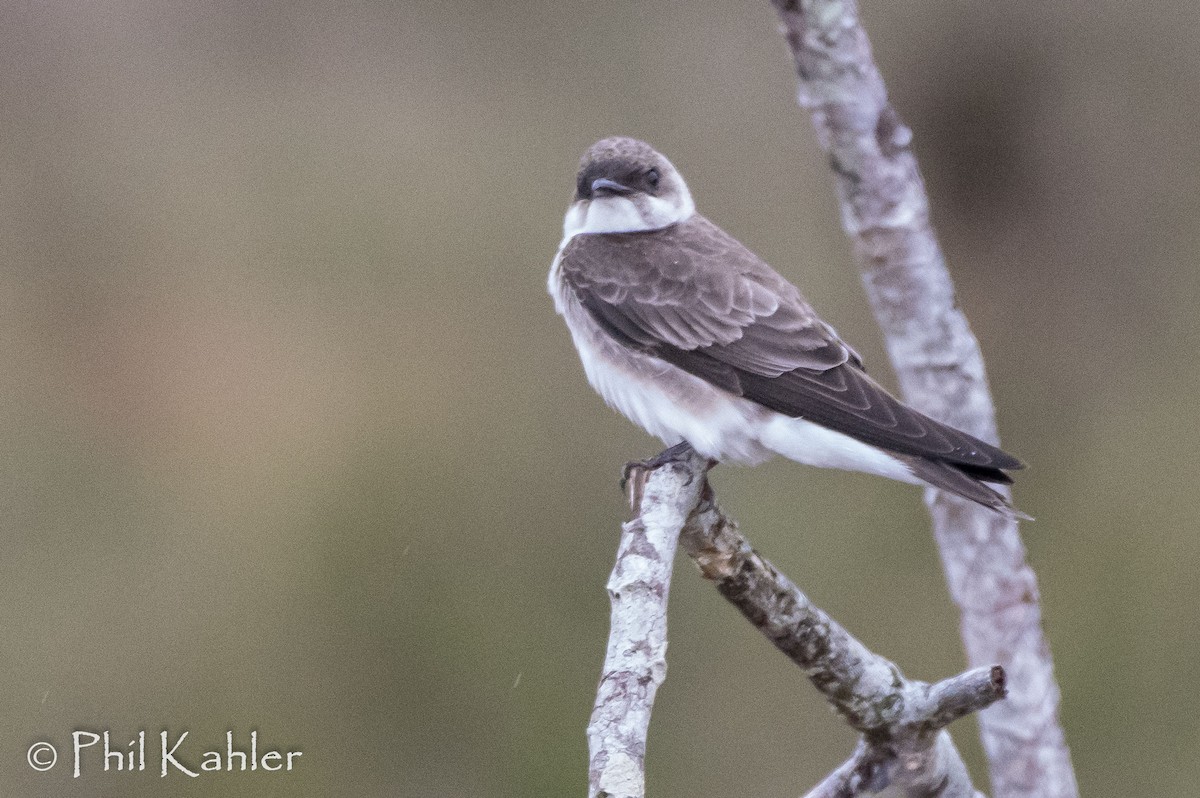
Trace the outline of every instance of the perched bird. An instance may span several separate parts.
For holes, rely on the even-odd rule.
[[[809,465],[861,471],[945,490],[1007,515],[1019,515],[1005,498],[985,483],[1011,484],[1007,471],[1023,467],[1020,461],[996,447],[928,417],[902,403],[866,374],[859,355],[819,318],[798,290],[755,254],[696,211],[688,186],[669,160],[643,141],[615,136],[597,142],[583,155],[573,199],[565,215],[563,238],[549,272],[548,287],[558,313],[564,317],[592,387],[614,408],[668,445],[688,445],[712,460],[754,464],[778,455]]]

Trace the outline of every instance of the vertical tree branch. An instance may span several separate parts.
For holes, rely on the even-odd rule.
[[[637,516],[623,526],[616,562],[607,586],[612,607],[609,640],[596,700],[587,732],[589,747],[589,798],[640,798],[644,797],[645,755],[649,723],[656,692],[666,675],[667,607],[673,564],[681,529],[698,503],[707,463],[694,455],[689,461],[675,462],[634,478]]]
[[[977,341],[955,303],[953,286],[930,222],[928,200],[910,145],[912,134],[890,105],[854,0],[773,0],[799,77],[798,102],[811,112],[818,138],[834,170],[843,225],[851,238],[864,282],[906,400],[931,416],[987,440],[996,441],[994,410]],[[925,493],[951,594],[962,611],[962,637],[972,666],[1000,662],[1009,674],[1011,697],[980,714],[981,733],[997,798],[1077,796],[1074,774],[1058,715],[1059,693],[1041,624],[1036,579],[1027,563],[1015,521],[931,489]]]

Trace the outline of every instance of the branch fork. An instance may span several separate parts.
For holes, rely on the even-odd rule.
[[[630,474],[630,495],[637,508],[634,519],[624,524],[618,558],[608,585],[613,612],[608,651],[589,729],[590,797],[637,798],[644,796],[644,764],[650,714],[657,688],[666,676],[666,610],[675,549],[679,541],[706,579],[784,654],[794,661],[848,723],[863,735],[850,759],[809,793],[809,798],[869,795],[888,789],[901,796],[972,798],[977,794],[945,727],[952,721],[1005,697],[1005,673],[1001,667],[977,668],[933,685],[905,678],[895,664],[868,649],[822,610],[750,545],[734,521],[721,512],[706,479],[709,463],[693,453],[650,469],[634,467]]]

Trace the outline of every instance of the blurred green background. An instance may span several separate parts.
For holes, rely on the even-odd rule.
[[[768,2],[614,3],[102,3],[6,2],[0,9],[0,676],[0,794],[16,796],[539,796],[584,794],[586,726],[607,632],[606,582],[625,509],[616,484],[621,464],[659,448],[592,394],[543,286],[580,153],[599,136],[641,136],[667,152],[688,179],[703,211],[789,276],[888,381],[888,367],[840,227],[824,158],[794,97],[793,72]],[[912,128],[961,302],[984,346],[1006,446],[1029,462],[1015,497],[1039,521],[1024,526],[1064,695],[1062,714],[1085,795],[1190,795],[1200,775],[1200,700],[1196,695],[1200,345],[1200,146],[1194,119],[1200,84],[1200,5],[868,1],[863,10],[896,106]],[[778,464],[714,472],[717,494],[756,545],[851,630],[914,677],[937,680],[963,668],[956,623],[917,490],[882,480]],[[851,752],[853,737],[800,675],[682,562],[672,593],[670,675],[658,698],[649,751],[649,787],[655,796],[799,795]],[[98,753],[70,778],[70,732],[110,730],[115,750],[146,729],[153,752],[162,729],[191,734],[179,752],[191,760],[257,728],[261,746],[304,751],[293,773],[185,776],[101,771]],[[34,773],[24,756],[38,739],[63,749],[54,771]],[[974,723],[953,729],[981,784],[986,784]]]

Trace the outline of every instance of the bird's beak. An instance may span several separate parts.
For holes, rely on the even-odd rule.
[[[602,193],[619,195],[632,193],[632,189],[607,178],[598,178],[592,182],[591,189],[593,194],[597,194]]]

